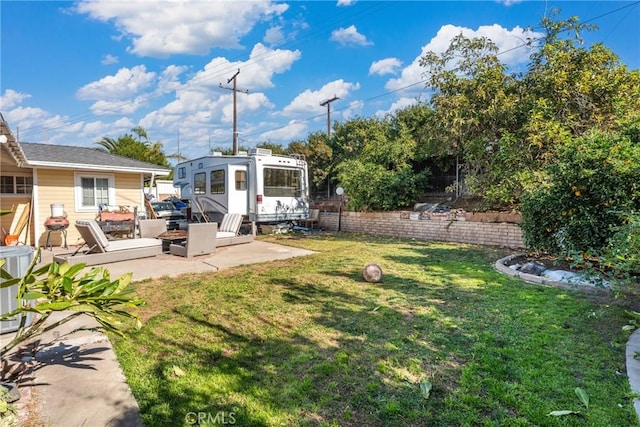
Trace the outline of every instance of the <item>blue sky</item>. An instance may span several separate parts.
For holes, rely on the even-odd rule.
[[[531,51],[522,43],[528,37],[541,37],[540,20],[554,8],[560,9],[560,17],[576,16],[600,28],[584,34],[586,45],[602,41],[631,69],[640,69],[640,2],[598,1],[319,1],[272,2],[268,1],[111,1],[73,2],[1,0],[0,110],[19,141],[97,147],[94,143],[104,137],[118,138],[136,126],[144,126],[153,142],[163,142],[165,155],[179,152],[189,158],[205,155],[211,147],[231,147],[233,132],[233,94],[227,81],[238,71],[237,88],[249,93],[237,93],[237,125],[240,145],[250,147],[265,141],[285,145],[294,140],[306,139],[310,132],[326,131],[327,110],[319,103],[335,96],[340,98],[331,104],[331,122],[392,112],[428,96],[419,59],[426,51],[443,52],[456,34],[490,37],[504,53],[499,57],[513,70],[526,68]]]

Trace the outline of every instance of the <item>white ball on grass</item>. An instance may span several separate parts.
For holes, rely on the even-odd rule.
[[[381,281],[382,277],[382,271],[381,267],[374,263],[370,263],[364,267],[363,272],[363,277],[365,281],[372,283],[377,283]]]

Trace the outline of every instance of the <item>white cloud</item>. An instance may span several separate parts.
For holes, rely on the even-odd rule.
[[[340,79],[327,84],[317,91],[313,91],[309,89],[300,94],[288,105],[282,110],[282,114],[286,116],[290,116],[314,114],[321,114],[321,108],[320,103],[335,96],[344,99],[353,91],[360,89],[359,83],[348,83]]]
[[[375,74],[380,76],[388,74],[397,74],[397,69],[403,64],[400,60],[396,58],[388,58],[377,61],[374,61],[371,65],[369,71],[369,75],[373,75]]]
[[[355,4],[356,1],[354,0],[338,0],[337,2],[337,6],[350,6],[354,4]]]
[[[141,96],[130,100],[117,101],[100,100],[92,104],[90,108],[93,114],[97,115],[124,114],[132,114],[147,103],[145,101]]]
[[[162,72],[159,78],[158,83],[158,88],[157,92],[161,93],[165,93],[173,91],[179,89],[182,85],[178,78],[184,72],[188,70],[188,66],[182,66],[170,65]]]
[[[282,30],[282,26],[275,26],[270,28],[266,31],[263,39],[265,43],[271,46],[277,45],[282,43],[285,39]]]
[[[163,1],[160,5],[144,1],[113,1],[99,0],[88,2],[79,2],[75,8],[76,12],[104,22],[114,22],[123,37],[131,39],[132,44],[128,50],[132,53],[142,56],[165,57],[175,54],[207,54],[211,48],[240,48],[240,38],[248,33],[259,22],[282,14],[288,9],[288,5],[267,0],[258,0],[238,2],[224,1],[210,2],[194,0],[174,1]]]
[[[219,85],[230,86],[232,82],[226,83],[237,71],[241,71],[236,80],[237,90],[243,90],[247,89],[251,91],[273,87],[272,79],[275,74],[279,74],[289,70],[294,62],[300,59],[301,55],[300,51],[295,51],[279,49],[270,49],[258,42],[252,50],[248,60],[232,62],[225,58],[219,57],[213,59],[185,85],[191,87],[218,88]]]
[[[118,57],[113,55],[107,54],[108,55],[104,55],[102,60],[101,63],[101,64],[105,65],[109,65],[118,63],[119,61]]]
[[[337,30],[332,31],[330,40],[335,41],[344,46],[362,46],[373,45],[373,43],[367,40],[365,36],[359,33],[357,29],[353,24],[347,28],[341,28]]]
[[[375,116],[379,117],[383,117],[389,114],[395,113],[397,111],[405,108],[409,106],[417,104],[419,100],[415,98],[406,97],[402,97],[397,100],[386,110],[380,110],[376,111]]]
[[[275,143],[287,143],[294,140],[306,138],[308,131],[308,126],[306,122],[290,121],[286,126],[265,132],[260,135],[261,139]]]
[[[88,84],[80,88],[77,92],[77,97],[82,100],[120,100],[127,99],[145,89],[149,88],[155,80],[156,73],[152,72],[147,72],[145,65],[139,65],[132,68],[122,68],[114,75],[107,76],[97,81]]]
[[[419,65],[420,57],[431,51],[440,54],[447,50],[453,38],[461,34],[467,38],[480,37],[486,37],[492,40],[498,48],[498,52],[505,52],[498,57],[502,62],[511,67],[516,67],[529,61],[529,56],[533,52],[533,48],[526,46],[527,39],[543,37],[541,33],[523,29],[517,26],[510,30],[495,24],[488,26],[480,26],[477,30],[451,25],[442,26],[436,35],[422,49],[420,55],[416,57],[410,65],[403,69],[400,77],[388,81],[384,87],[388,90],[401,90],[411,92],[423,92],[424,85],[419,83],[424,80],[425,69]]]
[[[21,93],[11,89],[7,89],[3,95],[0,95],[0,111],[7,111],[7,110],[15,107],[20,104],[25,100],[31,97],[29,94]]]
[[[362,116],[362,110],[364,105],[364,101],[351,101],[346,109],[341,109],[340,114],[341,120],[350,120],[358,116]]]
[[[523,1],[521,0],[496,0],[497,2],[505,5],[506,6],[510,6],[514,4],[520,3]]]

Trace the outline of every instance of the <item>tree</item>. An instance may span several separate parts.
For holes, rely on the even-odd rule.
[[[584,254],[602,255],[612,237],[627,221],[629,217],[636,216],[640,211],[640,140],[634,140],[624,133],[612,133],[592,132],[582,137],[574,139],[558,148],[555,160],[545,167],[545,178],[539,187],[529,192],[523,197],[522,210],[525,241],[530,248],[546,251],[554,255],[572,256]]]
[[[523,125],[523,135],[527,144],[533,149],[535,158],[546,164],[552,160],[557,147],[565,143],[568,137],[579,137],[595,129],[607,132],[620,130],[629,120],[629,114],[637,113],[640,107],[640,81],[638,71],[629,72],[616,55],[602,44],[596,44],[587,49],[582,46],[581,32],[597,29],[594,25],[581,24],[575,16],[566,20],[556,21],[551,17],[546,17],[541,21],[545,32],[544,43],[532,57],[532,62],[522,84],[522,105],[526,111],[526,121]],[[561,38],[564,33],[569,33],[571,37]]]
[[[142,127],[137,127],[131,130],[137,135],[137,140],[132,134],[126,134],[115,139],[107,137],[104,137],[99,141],[95,143],[100,146],[102,151],[106,151],[112,154],[166,167],[171,167],[163,151],[163,147],[160,142],[152,143],[149,140],[146,132]]]
[[[420,59],[420,65],[426,68],[427,87],[434,92],[429,102],[432,112],[428,117],[429,134],[423,134],[421,151],[436,158],[459,157],[463,165],[466,191],[473,195],[488,196],[499,193],[494,189],[511,170],[513,158],[509,157],[511,136],[518,128],[518,83],[514,76],[506,74],[506,66],[499,61],[497,45],[485,37],[470,39],[460,35],[453,39],[448,49],[440,55],[430,51]],[[500,196],[495,202],[510,203],[509,197],[502,201]],[[495,155],[500,150],[502,155]]]
[[[390,210],[406,207],[414,203],[423,193],[427,186],[428,170],[414,171],[413,166],[416,147],[416,142],[405,123],[401,121],[394,121],[390,115],[384,118],[355,119],[342,124],[336,124],[330,143],[332,150],[332,163],[331,170],[336,173],[340,184],[349,196],[348,207],[357,210]]]
[[[616,56],[600,43],[586,49],[581,46],[581,33],[595,27],[582,24],[575,18],[557,22],[551,17],[541,21],[546,33],[542,44],[532,56],[528,70],[520,75],[508,75],[506,66],[500,63],[496,46],[485,38],[467,39],[461,35],[455,38],[448,49],[440,55],[430,52],[421,57],[420,64],[426,68],[427,86],[434,93],[428,104],[432,110],[427,126],[429,133],[420,141],[422,153],[439,158],[446,155],[457,156],[462,160],[465,190],[468,194],[482,196],[490,207],[517,206],[525,189],[537,185],[538,178],[547,164],[553,162],[557,151],[572,140],[594,130],[615,131],[640,120],[640,73],[636,70],[629,73]],[[532,44],[530,39],[522,47]]]

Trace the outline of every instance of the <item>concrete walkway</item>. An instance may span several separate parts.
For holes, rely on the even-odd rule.
[[[141,426],[138,406],[127,384],[107,336],[95,329],[97,322],[86,316],[81,316],[37,338],[37,353],[15,355],[18,360],[25,360],[21,365],[26,369],[19,382],[19,389],[22,396],[18,402],[21,425],[30,426],[72,427],[79,426],[99,427],[103,426],[118,427]],[[112,279],[132,271],[134,280],[140,280],[191,273],[215,272],[230,267],[307,255],[314,252],[255,240],[253,243],[217,248],[215,255],[187,259],[166,254],[156,257],[108,264],[104,266],[108,269]],[[69,252],[55,247],[53,251],[43,250],[40,265],[51,262],[54,253]],[[0,346],[12,338],[11,333],[0,335]]]

